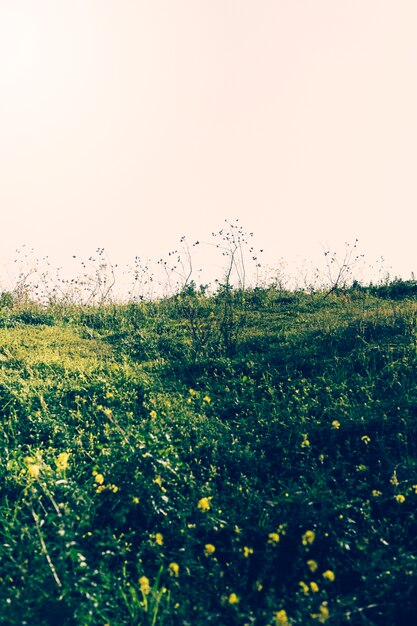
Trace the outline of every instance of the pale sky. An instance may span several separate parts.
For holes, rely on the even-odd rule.
[[[371,263],[382,255],[393,272],[407,278],[417,269],[416,238],[417,227],[417,1],[405,0],[0,0],[0,281],[23,244],[64,267],[73,254],[87,257],[98,247],[105,247],[113,263],[128,263],[136,256],[158,258],[177,246],[180,236],[209,241],[211,231],[221,229],[224,218],[239,219],[247,231],[254,231],[258,245],[264,249],[264,262],[273,266],[281,260],[321,258],[323,245],[338,249],[358,237],[361,251]]]

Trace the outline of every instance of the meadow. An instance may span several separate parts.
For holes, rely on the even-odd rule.
[[[1,417],[0,584],[0,624],[7,626],[125,626],[217,626],[410,625],[417,620],[417,284],[398,280],[377,286],[354,284],[344,290],[286,291],[277,286],[235,289],[227,284],[210,293],[191,283],[172,296],[134,302],[64,303],[57,300],[44,304],[6,292],[0,296],[0,413]]]

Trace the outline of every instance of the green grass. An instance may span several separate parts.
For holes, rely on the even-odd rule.
[[[328,297],[268,289],[222,290],[211,296],[190,289],[176,297],[136,304],[104,304],[97,306],[20,305],[5,297],[0,312],[1,499],[0,504],[0,625],[102,625],[231,626],[340,625],[409,625],[417,619],[417,306],[412,285],[396,283],[380,292],[375,288],[354,288]]]

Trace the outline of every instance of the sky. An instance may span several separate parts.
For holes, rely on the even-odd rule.
[[[413,0],[34,0],[0,0],[0,291],[10,280],[19,260],[29,253],[72,272],[74,257],[86,259],[101,247],[113,264],[131,264],[136,256],[157,260],[178,247],[181,236],[200,241],[198,263],[219,270],[224,260],[214,256],[211,233],[222,228],[225,219],[239,222],[263,251],[262,261],[266,268],[322,260],[325,248],[344,256],[345,244],[356,240],[370,267],[384,266],[392,274],[408,279],[417,268],[415,237],[417,222],[417,36],[417,3]]]

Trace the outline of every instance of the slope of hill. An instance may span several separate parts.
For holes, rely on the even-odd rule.
[[[410,289],[401,293],[357,288],[327,296],[269,290],[224,291],[210,296],[190,289],[175,297],[129,305],[65,306],[9,303],[0,310],[1,501],[0,506],[0,624],[123,625],[306,625],[310,624],[389,625],[411,624],[416,619],[417,567],[417,350],[416,302]]]

